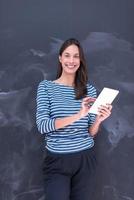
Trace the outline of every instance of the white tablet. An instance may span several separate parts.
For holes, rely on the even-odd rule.
[[[119,91],[114,89],[104,87],[103,89],[95,101],[91,107],[89,111],[89,113],[98,114],[98,108],[102,105],[111,104],[117,95],[118,95]]]

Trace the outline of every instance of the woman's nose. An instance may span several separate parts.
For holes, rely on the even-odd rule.
[[[74,62],[74,58],[72,57],[70,57],[70,61],[69,59],[70,63],[72,63]]]

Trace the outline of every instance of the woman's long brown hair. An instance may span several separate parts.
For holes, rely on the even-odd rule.
[[[83,49],[81,46],[79,41],[73,38],[69,38],[71,39],[66,40],[62,45],[59,51],[59,55],[61,56],[64,50],[71,45],[75,45],[77,46],[79,50],[80,62],[80,66],[77,71],[76,74],[74,82],[74,86],[75,90],[76,99],[80,99],[86,96],[87,94],[87,89],[88,75],[86,63],[84,54]],[[57,78],[59,78],[62,74],[62,66],[60,62],[59,61],[59,65],[57,73]]]

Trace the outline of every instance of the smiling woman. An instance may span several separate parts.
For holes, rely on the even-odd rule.
[[[88,83],[87,70],[83,50],[79,42],[75,39],[72,38],[65,41],[61,47],[59,54],[59,65],[57,79],[53,81],[44,80],[39,84],[37,96],[37,126],[40,133],[46,135],[46,148],[47,152],[43,168],[45,177],[44,181],[45,187],[46,200],[56,200],[54,199],[63,200],[88,200],[90,196],[89,188],[92,183],[91,181],[95,171],[96,163],[96,158],[94,152],[94,140],[93,136],[97,134],[101,122],[111,115],[111,107],[107,108],[106,106],[100,109],[98,115],[93,114],[89,114],[90,106],[88,105],[96,99],[96,89]]]

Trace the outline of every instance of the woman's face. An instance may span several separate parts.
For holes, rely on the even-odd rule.
[[[77,46],[75,45],[71,45],[68,47],[63,51],[61,56],[59,56],[59,60],[62,66],[62,72],[69,74],[75,74],[77,70],[80,66],[80,59],[79,50]]]

